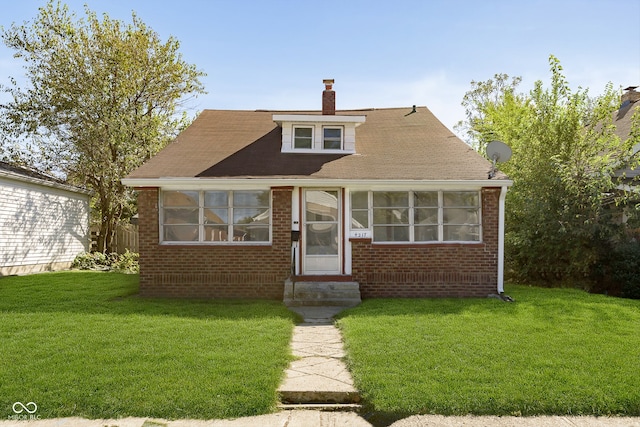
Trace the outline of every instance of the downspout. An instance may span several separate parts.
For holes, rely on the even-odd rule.
[[[498,257],[497,286],[497,291],[500,296],[504,291],[504,244],[505,222],[505,202],[507,190],[507,186],[502,186],[499,198],[498,235]]]

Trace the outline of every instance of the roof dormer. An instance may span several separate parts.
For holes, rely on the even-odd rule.
[[[281,153],[321,153],[326,154],[355,153],[355,128],[366,121],[366,116],[346,115],[335,115],[335,93],[332,89],[333,80],[324,80],[325,88],[322,101],[322,115],[304,114],[274,114],[273,119],[282,129],[282,138]]]

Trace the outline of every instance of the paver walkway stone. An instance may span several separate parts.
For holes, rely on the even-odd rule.
[[[352,404],[360,401],[360,395],[354,386],[352,378],[343,360],[345,356],[341,334],[337,327],[332,323],[332,316],[342,310],[331,307],[325,310],[321,307],[296,307],[295,310],[305,318],[305,322],[295,327],[291,344],[293,355],[298,358],[292,362],[286,372],[286,377],[279,389],[282,402],[292,404]]]

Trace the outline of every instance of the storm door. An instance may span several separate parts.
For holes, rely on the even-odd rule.
[[[322,275],[341,274],[341,228],[340,224],[341,218],[341,204],[340,189],[325,190],[309,189],[304,191],[303,228],[302,244],[303,252],[303,274],[310,275]]]

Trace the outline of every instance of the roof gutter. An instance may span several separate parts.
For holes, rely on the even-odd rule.
[[[92,196],[94,194],[91,190],[87,190],[82,188],[49,180],[42,179],[29,176],[5,170],[0,170],[0,178],[2,177],[13,180],[23,182],[34,184],[42,186],[54,188],[74,193],[83,194],[88,196]]]
[[[235,178],[193,178],[169,177],[167,178],[125,178],[121,180],[123,184],[130,187],[155,187],[177,189],[201,189],[239,187],[248,188],[282,186],[323,187],[339,187],[348,186],[352,188],[382,188],[391,189],[410,186],[414,188],[423,187],[427,188],[458,189],[464,189],[490,187],[502,187],[505,193],[507,188],[512,185],[514,181],[493,179],[481,180],[391,180],[369,179],[320,179],[314,178],[310,179],[298,178],[255,178],[251,177]]]

